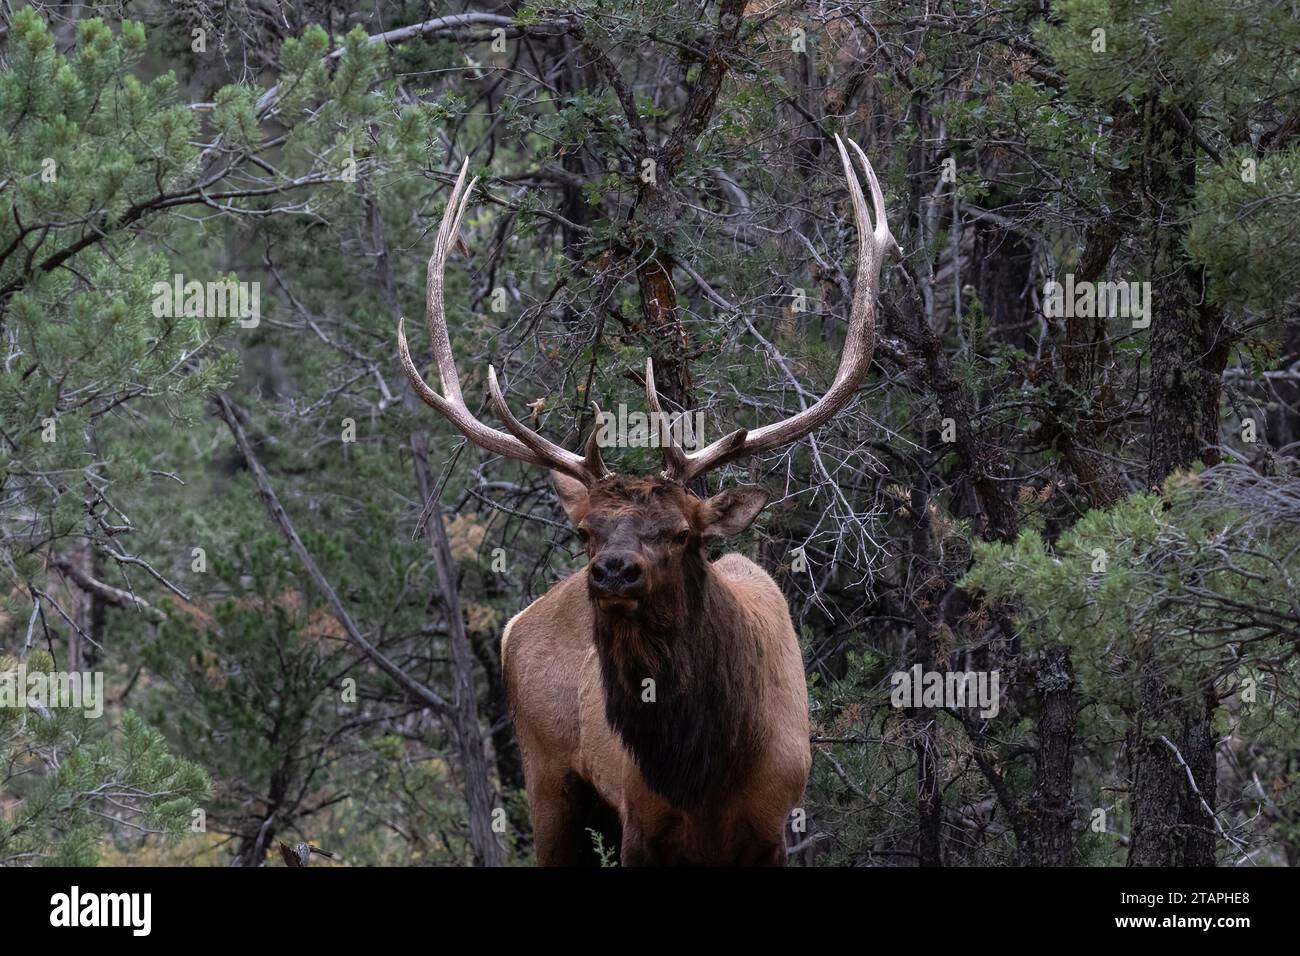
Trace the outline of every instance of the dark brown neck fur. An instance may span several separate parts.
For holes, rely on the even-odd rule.
[[[756,750],[757,667],[745,634],[738,630],[739,612],[734,596],[699,551],[690,551],[685,555],[685,565],[672,593],[656,594],[649,607],[628,618],[607,614],[594,605],[594,638],[602,669],[607,718],[631,752],[650,787],[681,809],[696,809],[745,771]],[[643,701],[645,678],[655,681],[655,701]]]

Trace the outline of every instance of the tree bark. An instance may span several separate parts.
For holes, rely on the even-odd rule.
[[[1150,244],[1153,273],[1148,481],[1156,487],[1177,470],[1189,468],[1197,461],[1216,463],[1221,379],[1231,341],[1221,311],[1207,302],[1203,270],[1190,261],[1185,250],[1185,224],[1168,220],[1193,201],[1197,145],[1183,116],[1196,116],[1193,106],[1151,95],[1145,106],[1147,144],[1143,173],[1152,229]],[[1217,703],[1209,678],[1193,674],[1191,683],[1202,687],[1197,699],[1187,700],[1171,683],[1155,646],[1140,661],[1141,674],[1133,745],[1133,822],[1128,863],[1133,866],[1214,865],[1215,843],[1213,820],[1206,817],[1205,806],[1214,813],[1216,776],[1212,722]],[[1183,767],[1166,741],[1175,741],[1187,766]]]
[[[1098,353],[1107,348],[1106,317],[1086,317],[1070,315],[1065,318],[1065,333],[1061,351],[1065,382],[1062,392],[1072,411],[1070,422],[1053,421],[1048,424],[1054,440],[1062,446],[1065,458],[1093,507],[1109,507],[1125,495],[1124,484],[1114,467],[1099,450],[1105,435],[1103,420],[1111,406],[1111,390],[1105,382],[1098,380],[1098,369],[1106,367]],[[1102,276],[1119,243],[1120,232],[1113,222],[1105,221],[1092,226],[1085,238],[1085,246],[1075,273],[1075,282],[1094,282]]]
[[[1186,700],[1174,689],[1155,654],[1150,652],[1140,664],[1138,717],[1131,739],[1133,821],[1127,864],[1131,866],[1215,866],[1216,831],[1213,817],[1217,776],[1212,719],[1217,702],[1211,686],[1203,688],[1198,699]]]
[[[1037,668],[1039,708],[1036,730],[1037,744],[1035,787],[1031,802],[1033,819],[1031,866],[1069,866],[1074,864],[1074,835],[1075,805],[1072,788],[1073,762],[1073,744],[1076,728],[1075,681],[1070,651],[1066,646],[1054,645],[1042,649]]]
[[[1150,241],[1153,275],[1150,353],[1151,358],[1149,482],[1157,486],[1173,471],[1189,468],[1198,459],[1208,465],[1218,462],[1217,452],[1221,382],[1231,342],[1222,311],[1207,300],[1204,270],[1189,259],[1185,246],[1186,222],[1170,221],[1194,200],[1197,147],[1193,138],[1177,118],[1179,103],[1164,103],[1154,94],[1148,108],[1148,147],[1144,172],[1152,226]],[[1195,116],[1191,104],[1183,104],[1183,113]]]
[[[473,642],[472,648],[486,681],[486,692],[481,703],[485,718],[488,723],[492,750],[500,791],[522,793],[526,786],[521,753],[515,737],[500,665],[501,649],[499,634],[494,640]],[[512,835],[511,842],[518,851],[525,854],[530,844],[531,825],[525,804],[521,801],[506,802],[506,812]]]
[[[918,829],[917,851],[920,867],[942,866],[942,789],[936,754],[938,735],[938,712],[933,708],[917,707],[911,712],[913,747],[916,758]],[[910,494],[912,567],[917,573],[908,584],[909,600],[913,610],[915,641],[915,661],[927,672],[934,668],[935,658],[933,627],[926,608],[935,604],[934,570],[930,544],[929,498],[921,488],[913,488]]]

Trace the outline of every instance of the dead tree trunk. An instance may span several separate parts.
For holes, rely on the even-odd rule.
[[[501,849],[493,829],[493,816],[496,800],[491,784],[482,731],[478,716],[473,653],[461,610],[453,563],[439,505],[435,506],[429,520],[430,548],[447,618],[452,664],[452,717],[458,745],[471,842],[476,866],[502,866]],[[424,437],[418,434],[411,440],[422,501],[428,501],[433,492]]]
[[[435,504],[428,522],[430,550],[447,620],[452,666],[451,718],[458,746],[471,846],[476,866],[502,866],[501,848],[492,829],[495,795],[491,783],[478,714],[473,651],[461,611],[453,561],[442,520],[441,507]],[[396,285],[387,253],[386,235],[382,214],[377,202],[367,196],[366,206],[381,295],[394,314],[398,309]],[[416,480],[422,502],[429,502],[434,493],[434,484],[428,456],[428,445],[423,433],[412,436],[411,446]],[[403,403],[409,410],[416,411],[423,407],[407,383],[403,384]]]

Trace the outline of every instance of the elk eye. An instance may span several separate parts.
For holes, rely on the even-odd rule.
[[[689,529],[684,529],[676,533],[675,538],[675,543],[679,545],[685,545],[689,540],[691,533]]]

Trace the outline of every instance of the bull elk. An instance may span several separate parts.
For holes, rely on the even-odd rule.
[[[546,866],[591,862],[592,829],[610,839],[623,864],[779,865],[785,861],[784,825],[805,789],[811,763],[807,694],[803,661],[786,602],[775,581],[747,557],[733,553],[708,561],[706,543],[743,532],[766,505],[769,495],[758,487],[732,487],[702,501],[687,488],[694,479],[721,465],[795,442],[824,424],[847,405],[867,373],[874,346],[874,311],[882,261],[897,246],[887,226],[883,195],[867,156],[850,141],[871,189],[875,223],[873,229],[849,153],[836,137],[859,238],[857,276],[844,350],[833,383],[819,400],[788,419],[750,431],[741,429],[689,454],[662,428],[665,471],[648,479],[611,473],[604,464],[594,429],[582,455],[570,452],[523,425],[508,408],[493,367],[488,370],[489,395],[505,433],[477,421],[463,399],[444,314],[443,273],[475,182],[465,188],[466,160],[444,215],[427,271],[427,323],[443,391],[432,390],[415,367],[401,320],[397,331],[401,364],[416,393],[472,442],[494,454],[549,468],[560,501],[585,548],[589,563],[512,618],[502,637],[502,668],[523,762],[538,863]],[[646,360],[645,391],[649,410],[660,413],[652,362]]]

